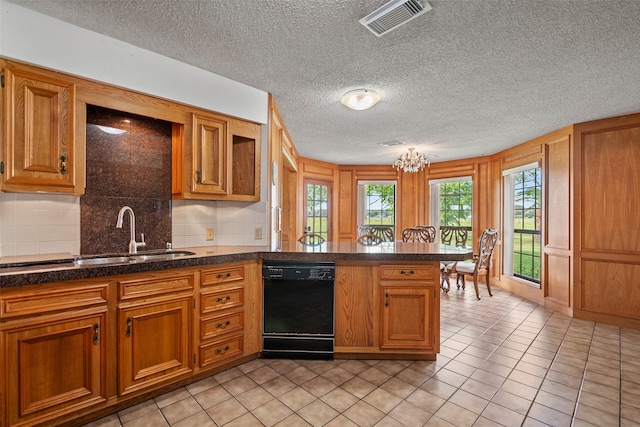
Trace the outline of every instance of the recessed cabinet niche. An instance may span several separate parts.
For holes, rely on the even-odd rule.
[[[40,73],[21,65],[0,61],[5,82],[3,89],[3,162],[4,170],[1,190],[10,191],[40,191],[79,194],[84,193],[84,184],[77,182],[76,177],[82,174],[75,167],[84,160],[77,157],[74,131],[75,119],[76,85],[53,73],[44,71]]]
[[[221,200],[258,201],[260,184],[260,124],[211,114],[192,114],[191,141],[185,141],[184,183],[183,192],[174,184],[174,198]],[[175,140],[185,137],[185,132],[174,132],[174,147],[181,146],[180,141]]]

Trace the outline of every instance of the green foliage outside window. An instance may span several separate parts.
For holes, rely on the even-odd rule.
[[[457,181],[455,182],[449,182],[440,184],[440,226],[458,226],[471,227],[472,213],[472,181]]]
[[[540,256],[541,250],[540,239],[541,217],[542,208],[541,203],[542,188],[541,183],[541,168],[534,168],[514,174],[514,252],[513,269],[515,275],[539,283],[540,279]]]
[[[367,184],[365,187],[365,223],[372,225],[386,225],[395,226],[395,184]]]

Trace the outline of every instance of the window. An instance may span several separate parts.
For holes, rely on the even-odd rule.
[[[542,187],[541,170],[537,163],[503,172],[505,183],[505,257],[504,262],[505,274],[512,275],[540,285],[540,266],[541,246],[540,237],[542,207],[541,202]]]
[[[396,182],[381,181],[379,182],[360,182],[358,188],[359,193],[358,214],[358,224],[381,225],[391,226],[395,228],[395,214]]]
[[[306,200],[306,207],[305,211],[306,217],[306,232],[310,232],[321,235],[325,240],[329,240],[330,232],[330,211],[329,204],[331,188],[329,184],[319,181],[305,180],[306,190],[307,195]]]
[[[473,241],[472,230],[472,182],[471,177],[459,177],[450,179],[430,180],[431,209],[430,217],[432,218],[431,223],[438,229],[443,226],[456,227],[468,230],[466,246],[471,246]]]

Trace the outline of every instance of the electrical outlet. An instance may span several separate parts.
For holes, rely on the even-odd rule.
[[[214,228],[207,228],[206,231],[206,240],[209,241],[214,240]]]
[[[257,240],[261,240],[262,238],[262,227],[255,227],[254,232],[254,239]]]

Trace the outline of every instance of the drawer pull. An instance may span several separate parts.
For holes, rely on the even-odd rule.
[[[93,344],[99,344],[100,341],[99,336],[99,326],[96,322],[93,327]]]
[[[216,298],[216,302],[222,302],[231,300],[231,296],[227,296],[225,297],[220,297]]]
[[[229,272],[225,273],[221,273],[217,274],[216,278],[217,277],[219,279],[223,278],[227,278],[231,276],[231,273]]]
[[[127,328],[126,329],[126,337],[131,337],[132,333],[132,320],[129,316],[126,321]]]
[[[216,324],[216,328],[221,329],[221,328],[225,328],[231,324],[231,323],[228,319],[226,322],[222,323]]]
[[[405,275],[413,275],[415,273],[414,270],[402,270],[401,269],[400,274]]]
[[[224,354],[231,348],[228,346],[226,346],[222,349],[216,349],[215,354],[220,355]]]

